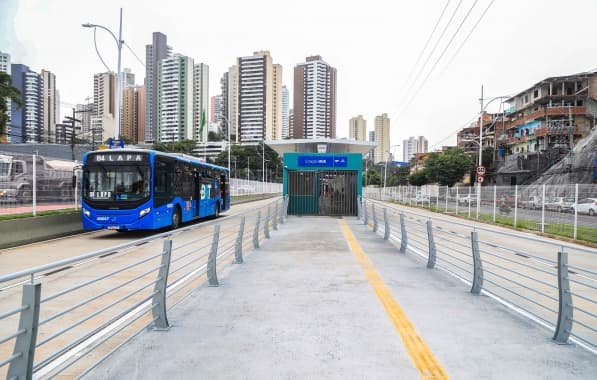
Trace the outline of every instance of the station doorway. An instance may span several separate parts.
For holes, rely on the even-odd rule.
[[[357,206],[358,196],[357,192],[358,180],[358,172],[349,170],[329,170],[307,171],[294,170],[288,172],[288,192],[289,200],[288,213],[296,215],[352,216],[357,215]]]

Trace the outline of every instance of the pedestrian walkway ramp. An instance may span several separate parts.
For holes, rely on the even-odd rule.
[[[270,239],[244,257],[244,263],[226,268],[219,275],[219,287],[202,286],[169,312],[170,329],[166,331],[148,330],[134,338],[85,375],[90,379],[126,378],[321,379],[369,378],[374,379],[520,379],[549,378],[560,379],[597,378],[597,361],[593,354],[575,345],[556,345],[544,328],[483,295],[472,295],[469,287],[440,269],[426,269],[426,262],[383,239],[357,218],[305,217],[290,216],[283,227],[273,233]]]

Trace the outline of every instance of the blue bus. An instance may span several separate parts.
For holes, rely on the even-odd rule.
[[[157,229],[166,227],[177,228],[182,223],[209,216],[218,217],[221,212],[230,209],[229,174],[227,168],[205,163],[192,156],[141,149],[117,149],[88,152],[83,159],[82,214],[83,225],[86,230],[109,229],[120,231]]]

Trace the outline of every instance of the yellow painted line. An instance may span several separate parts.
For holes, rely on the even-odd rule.
[[[360,246],[354,235],[344,220],[340,219],[339,224],[352,251],[364,271],[367,278],[375,293],[385,309],[415,366],[423,379],[447,379],[449,378],[442,366],[432,353],[429,347],[415,330],[414,326],[384,283],[380,276],[371,262]]]

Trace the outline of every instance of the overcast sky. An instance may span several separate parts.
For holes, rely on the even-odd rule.
[[[479,113],[480,87],[484,85],[486,97],[514,94],[549,76],[567,75],[597,68],[597,32],[594,19],[597,14],[597,0],[577,0],[566,2],[551,0],[495,0],[457,56],[453,55],[492,0],[450,0],[439,26],[418,66],[413,67],[448,0],[404,1],[240,0],[197,1],[109,0],[0,0],[0,51],[11,53],[13,63],[25,63],[38,72],[43,68],[55,72],[62,103],[83,103],[93,92],[93,74],[105,71],[94,50],[92,30],[81,28],[81,23],[90,22],[103,25],[117,33],[119,8],[123,7],[124,16],[123,39],[140,58],[145,58],[145,45],[151,42],[151,33],[158,30],[165,34],[174,51],[210,65],[210,96],[220,94],[219,81],[224,71],[240,56],[250,55],[256,50],[269,50],[275,62],[283,65],[283,82],[292,90],[293,65],[304,61],[306,56],[317,54],[338,70],[337,119],[337,137],[348,136],[348,118],[360,114],[366,118],[368,130],[372,130],[375,116],[387,112],[391,119],[391,145],[400,144],[405,137],[423,135],[428,138],[432,148],[455,143],[455,132]],[[116,45],[107,32],[98,31],[99,48],[108,65],[116,70]],[[136,83],[143,84],[144,68],[125,47],[122,67],[130,67],[136,75]],[[431,58],[426,58],[456,8],[454,16]],[[450,46],[446,45],[471,8],[471,12]],[[445,53],[421,88],[421,83],[444,49]],[[498,101],[489,106],[489,111],[497,111]],[[401,157],[401,146],[393,151]]]

